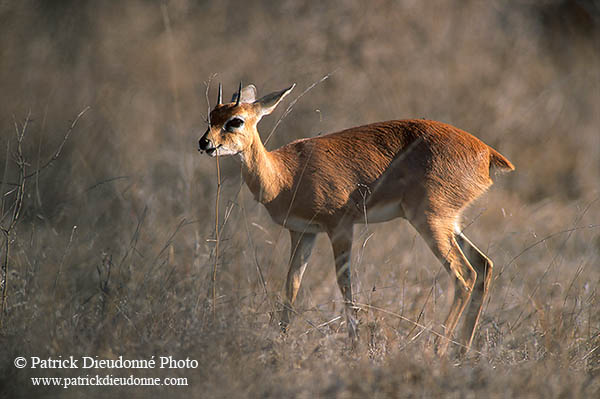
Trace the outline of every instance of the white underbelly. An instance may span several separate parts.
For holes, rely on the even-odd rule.
[[[313,220],[309,220],[293,216],[290,215],[286,220],[281,223],[285,227],[291,230],[299,232],[318,233],[324,231],[321,225],[317,223]]]
[[[367,223],[377,223],[384,222],[400,217],[404,217],[404,214],[402,208],[399,203],[395,202],[390,202],[392,203],[374,205],[367,208]],[[364,216],[362,221],[360,222],[364,222]]]
[[[367,209],[367,223],[376,223],[385,222],[400,217],[405,217],[401,205],[397,203],[378,204]],[[273,217],[274,221],[290,230],[301,232],[313,233],[317,233],[325,231],[322,225],[314,220],[307,219],[299,217],[290,214],[285,220],[280,220],[277,218]],[[365,221],[364,214],[354,220],[354,223],[364,223]]]

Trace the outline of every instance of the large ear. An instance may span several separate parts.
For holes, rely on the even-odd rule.
[[[241,92],[241,97],[240,102],[243,103],[252,103],[256,101],[257,90],[255,86],[251,84],[242,89]],[[232,97],[231,102],[237,102],[238,93],[236,92],[235,92]]]
[[[296,84],[294,83],[293,85],[286,89],[268,94],[253,103],[258,107],[258,111],[261,117],[270,114],[276,107],[283,98],[292,91]]]

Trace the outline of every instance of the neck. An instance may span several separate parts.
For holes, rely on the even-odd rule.
[[[275,154],[268,152],[265,148],[260,139],[256,139],[248,149],[242,153],[243,175],[245,182],[254,195],[255,199],[264,204],[268,203],[277,197],[281,190],[283,185],[283,178],[279,161]]]

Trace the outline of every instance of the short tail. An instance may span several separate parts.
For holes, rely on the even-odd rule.
[[[506,158],[494,149],[490,147],[490,172],[495,171],[505,173],[512,171],[515,169],[514,165]]]

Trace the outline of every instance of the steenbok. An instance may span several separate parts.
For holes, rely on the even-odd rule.
[[[199,141],[199,150],[212,156],[239,155],[243,165],[243,177],[256,200],[263,204],[274,221],[289,230],[291,239],[291,253],[285,291],[285,303],[281,318],[281,328],[285,331],[317,233],[326,232],[333,248],[338,284],[345,302],[345,311],[349,335],[354,339],[358,337],[356,310],[353,300],[350,266],[354,224],[383,222],[399,217],[407,219],[419,233],[449,273],[455,288],[455,295],[444,325],[446,339],[437,339],[436,347],[438,354],[444,354],[461,315],[466,310],[462,339],[466,347],[470,347],[492,277],[492,261],[461,232],[460,221],[462,211],[492,185],[492,170],[504,172],[514,170],[512,163],[495,150],[470,134],[447,124],[426,120],[399,120],[369,124],[322,136],[297,140],[271,152],[266,151],[256,127],[263,116],[271,113],[279,103],[296,85],[257,99],[254,85],[244,87],[240,84],[230,103],[222,104],[222,90],[220,84],[217,105],[210,113],[209,128]]]

